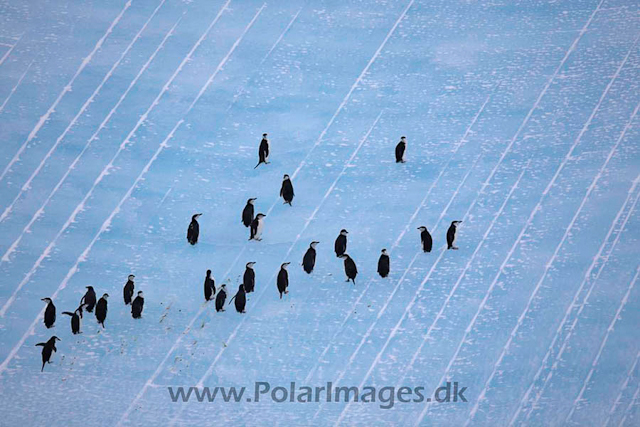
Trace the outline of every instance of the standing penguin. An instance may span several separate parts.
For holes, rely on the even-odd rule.
[[[139,290],[136,297],[133,301],[131,306],[132,312],[132,316],[134,319],[138,319],[142,317],[141,316],[143,309],[144,305],[144,301],[143,292]]]
[[[425,226],[421,226],[421,227],[416,228],[421,231],[421,241],[422,247],[424,252],[430,252],[432,248],[432,238],[430,234]]]
[[[80,321],[82,317],[83,313],[83,307],[81,304],[73,313],[71,312],[64,312],[61,314],[67,315],[71,317],[71,329],[73,334],[80,334]]]
[[[128,280],[123,289],[123,297],[125,305],[127,305],[131,304],[132,299],[134,292],[134,280],[135,276],[131,274],[131,275],[128,276]]]
[[[255,286],[255,272],[253,268],[256,262],[248,262],[243,276],[243,283],[245,292],[248,293],[254,292]]]
[[[314,241],[310,243],[310,246],[304,255],[302,264],[303,268],[306,273],[311,274],[314,268],[315,264],[316,256],[316,252],[315,247],[320,242]]]
[[[250,236],[249,240],[255,240],[259,241],[263,239],[261,237],[264,227],[264,218],[267,216],[261,213],[258,213],[254,219],[251,224],[250,231]]]
[[[446,238],[447,236],[447,245],[448,245],[447,249],[452,249],[457,251],[458,247],[454,246],[456,238],[457,230],[457,224],[463,222],[461,221],[452,221],[447,233]]]
[[[347,230],[343,229],[342,228],[339,235],[336,240],[334,245],[335,249],[336,256],[339,257],[345,253],[346,252],[347,244],[347,234],[348,234]]]
[[[198,213],[200,214],[193,214],[191,222],[188,228],[187,237],[188,242],[192,245],[194,245],[198,242],[199,232],[199,224],[197,220],[198,217],[202,215],[202,213]]]
[[[226,286],[223,282],[219,291],[216,296],[215,303],[215,307],[217,312],[225,311],[224,310],[224,306],[226,299],[227,294],[226,291]]]
[[[50,328],[54,325],[56,318],[56,308],[51,299],[47,297],[40,299],[48,304],[45,310],[44,317],[44,323],[46,328]]]
[[[285,174],[283,178],[282,187],[281,185],[280,196],[284,199],[284,204],[289,204],[291,207],[292,205],[291,203],[294,197],[294,190],[289,175]]]
[[[381,277],[385,278],[388,276],[390,269],[390,258],[388,254],[386,249],[382,249],[381,254],[378,261],[378,272]]]
[[[283,263],[277,277],[277,287],[280,294],[280,300],[283,294],[288,294],[288,287],[289,283],[287,266],[291,263],[287,262]]]
[[[214,279],[211,276],[211,270],[207,270],[205,279],[204,284],[204,293],[205,301],[210,301],[215,293],[216,292]]]
[[[50,360],[52,353],[57,351],[55,344],[56,341],[61,341],[57,336],[53,336],[45,343],[38,343],[34,346],[43,346],[42,353],[42,365],[41,372],[42,372],[46,363],[51,363]]]
[[[397,145],[395,149],[396,164],[397,163],[405,163],[404,156],[404,155],[406,148],[406,137],[402,136],[400,141]]]
[[[259,147],[259,160],[258,164],[254,167],[254,169],[258,167],[259,165],[263,163],[265,164],[269,164],[268,160],[270,147],[269,144],[267,137],[267,133],[264,133]]]
[[[81,306],[83,303],[86,307],[87,312],[93,312],[93,310],[96,304],[96,294],[94,288],[91,286],[86,286],[87,291],[80,301]]]
[[[235,296],[231,299],[229,304],[231,304],[231,302],[235,300],[235,307],[237,312],[240,313],[245,313],[246,297],[245,288],[244,290],[244,285],[240,285],[238,291]]]
[[[254,207],[253,203],[258,198],[249,198],[245,207],[243,210],[242,215],[242,220],[241,220],[245,227],[250,227],[254,219]]]
[[[98,301],[96,305],[96,313],[95,311],[96,318],[99,324],[104,328],[104,321],[106,320],[108,308],[108,304],[107,300],[109,296],[107,293],[104,293],[102,297]]]
[[[348,254],[344,253],[339,257],[344,260],[345,273],[347,277],[347,283],[350,279],[355,285],[355,279],[358,273],[356,265],[352,258]]]

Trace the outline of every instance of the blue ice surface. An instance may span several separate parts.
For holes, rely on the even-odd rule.
[[[306,1],[196,0],[0,3],[0,256],[0,425],[341,425],[640,425],[640,345],[639,242],[640,102],[640,4],[630,0],[524,1]],[[422,387],[425,398],[448,381],[466,388],[467,403],[399,402],[384,410],[381,402],[274,402],[267,393],[257,402],[172,402],[167,386],[246,387],[251,398],[258,380],[274,387],[326,387]],[[256,261],[257,292],[249,295],[246,314],[237,314],[231,305],[221,314],[203,300],[202,284],[207,270],[234,295],[247,261]],[[60,312],[75,309],[88,284],[111,297],[104,331],[88,313],[76,337]],[[257,197],[256,212],[268,213],[262,242],[250,242],[239,216],[248,197]],[[359,267],[356,285],[346,283],[342,263],[333,252],[333,241],[343,227],[349,230],[348,251]],[[143,319],[133,320],[120,292],[130,272],[145,295]],[[62,339],[51,362],[41,374],[40,343],[55,334]],[[280,301],[274,279],[282,262],[290,261],[290,293]],[[59,318],[51,331],[42,324],[43,297],[54,296]],[[192,248],[184,239],[190,216],[202,211],[200,242]],[[270,133],[271,164],[254,169],[261,133]],[[308,276],[299,265],[311,240],[319,240],[316,269]],[[292,175],[296,196],[290,208],[277,196],[284,173]],[[391,253],[391,276],[378,278],[375,266],[382,247]],[[456,251],[445,251],[445,233],[451,220],[460,220]],[[421,253],[417,226],[426,225],[434,236],[434,251]],[[401,134],[408,136],[407,163],[395,164],[392,151]]]

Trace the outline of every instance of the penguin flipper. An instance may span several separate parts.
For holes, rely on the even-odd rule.
[[[43,346],[44,348],[45,344],[46,343],[38,343],[34,345],[37,346]]]

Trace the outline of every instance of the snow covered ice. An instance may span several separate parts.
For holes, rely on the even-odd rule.
[[[397,1],[112,0],[77,2],[0,2],[0,425],[368,425],[640,425],[640,315],[638,199],[640,195],[640,3],[631,0]],[[173,402],[168,387],[245,387],[251,399],[257,381],[288,389],[292,381],[299,387],[422,387],[427,398],[449,381],[465,388],[466,402],[396,402],[388,410],[377,402],[276,402],[266,393],[258,401]],[[233,304],[219,313],[203,297],[204,274],[210,268],[217,287],[227,283],[227,304],[236,292],[249,261],[255,261],[256,291],[247,295],[246,314],[236,313]],[[74,311],[89,285],[111,296],[104,330],[91,312],[84,315],[80,335],[72,335],[64,311]],[[343,264],[333,251],[334,241],[342,228],[349,230],[347,252],[359,266],[356,284],[346,283]],[[255,196],[255,211],[266,214],[261,241],[248,241],[249,230],[240,223],[242,208]],[[135,274],[135,291],[144,290],[145,305],[141,320],[121,300],[128,274]],[[299,264],[311,241],[319,241],[314,272],[308,276]],[[41,343],[55,335],[62,340],[42,373]],[[283,262],[290,262],[288,293],[280,300],[275,279]],[[291,207],[282,203],[279,192],[284,173],[290,176],[296,193]],[[199,242],[192,247],[184,237],[193,214],[201,212]],[[59,313],[53,329],[43,325],[44,297],[51,297]],[[269,134],[269,164],[256,167],[259,143],[264,132]],[[382,247],[389,251],[391,272],[384,280],[375,272]],[[422,253],[418,227],[425,225],[433,237],[433,251]],[[459,220],[455,250],[446,250],[446,231],[453,220]],[[395,163],[394,148],[402,135],[407,136],[406,163]]]

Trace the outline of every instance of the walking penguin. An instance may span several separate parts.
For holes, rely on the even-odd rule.
[[[217,312],[225,311],[224,310],[224,306],[226,299],[227,294],[226,291],[226,286],[223,282],[219,291],[216,296],[215,303],[215,307]]]
[[[50,328],[54,325],[56,318],[56,308],[51,299],[47,297],[40,299],[48,304],[45,310],[44,317],[44,323],[46,328]]]
[[[282,264],[279,272],[277,278],[277,286],[280,296],[281,300],[283,294],[288,294],[288,287],[289,283],[287,266],[291,263],[287,262]]]
[[[284,199],[284,204],[289,204],[291,207],[292,205],[291,203],[294,197],[294,190],[289,175],[285,174],[283,178],[282,187],[281,185],[280,196]]]
[[[421,240],[422,248],[425,253],[430,252],[431,252],[432,246],[432,238],[430,234],[425,226],[422,226],[417,229],[421,231]]]
[[[388,276],[390,269],[390,258],[388,254],[386,249],[382,249],[381,254],[378,261],[378,272],[381,277],[385,278]]]
[[[303,261],[302,264],[303,268],[306,273],[311,274],[314,268],[315,264],[316,256],[316,252],[315,247],[320,242],[314,241],[310,243],[310,245],[308,249],[303,257]]]
[[[96,294],[94,288],[91,286],[86,286],[87,291],[80,301],[80,304],[83,305],[83,303],[86,307],[87,312],[93,312],[93,310],[96,304]]]
[[[239,287],[238,291],[235,296],[231,299],[229,304],[231,304],[231,302],[235,300],[235,307],[237,312],[240,313],[245,313],[246,297],[245,288],[244,290],[244,285],[239,285]]]
[[[457,233],[457,224],[463,222],[461,221],[452,221],[447,233],[446,238],[447,236],[447,249],[451,249],[456,250],[459,248],[455,246],[456,235]]]
[[[257,198],[249,198],[245,207],[243,210],[242,215],[242,223],[243,223],[245,227],[250,227],[254,219],[254,204],[253,204],[256,199]]]
[[[348,234],[347,230],[343,229],[342,228],[339,235],[336,240],[334,245],[335,249],[336,256],[339,257],[345,253],[346,252],[347,244],[347,234]]]
[[[108,308],[108,304],[107,300],[109,296],[108,293],[104,293],[102,297],[98,301],[96,305],[96,309],[95,314],[97,320],[100,325],[104,328],[104,321],[106,320]]]
[[[141,316],[143,309],[144,305],[144,301],[143,292],[139,290],[136,297],[133,301],[131,306],[132,318],[137,319],[141,318]]]
[[[267,138],[267,133],[264,133],[261,140],[259,148],[259,160],[258,164],[253,168],[255,169],[261,164],[269,164],[268,160],[269,156],[269,148],[270,150],[269,142]]]
[[[57,336],[53,336],[45,343],[38,343],[34,346],[43,346],[42,353],[42,365],[41,372],[42,372],[46,363],[51,363],[50,360],[52,353],[57,351],[55,344],[56,341],[61,341]]]
[[[397,163],[405,163],[404,156],[406,148],[406,137],[402,136],[400,141],[397,145],[395,149],[396,164]]]
[[[267,216],[261,213],[258,213],[251,223],[250,232],[250,236],[249,240],[255,240],[259,241],[263,239],[261,237],[264,227],[264,218]]]
[[[205,301],[210,301],[215,293],[216,292],[214,279],[211,276],[211,270],[207,270],[205,279],[204,284],[204,293]]]
[[[254,292],[255,286],[255,272],[253,268],[256,262],[248,262],[243,276],[243,283],[245,292],[248,293]]]
[[[123,297],[125,305],[127,305],[131,304],[132,299],[134,292],[134,280],[135,276],[131,273],[128,277],[128,280],[123,289]]]
[[[198,213],[200,214],[193,214],[191,222],[188,228],[187,237],[188,242],[192,245],[194,245],[198,242],[199,232],[199,224],[197,220],[202,214],[203,213]]]
[[[73,334],[80,334],[80,320],[82,319],[83,313],[83,305],[80,305],[73,313],[71,312],[64,312],[61,314],[67,315],[71,317],[71,329]]]
[[[344,253],[339,257],[344,260],[344,267],[347,278],[346,283],[350,280],[355,284],[355,279],[358,273],[356,265],[352,258],[348,254]]]

